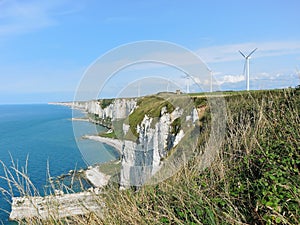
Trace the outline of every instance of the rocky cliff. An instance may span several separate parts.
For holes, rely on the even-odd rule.
[[[133,111],[137,104],[137,100],[135,99],[129,99],[123,98],[125,99],[111,99],[97,100],[82,102],[74,102],[72,107],[77,108],[83,110],[89,113],[90,115],[91,113],[90,118],[96,120],[95,122],[104,123],[117,120],[124,119]],[[106,124],[101,124],[104,125]]]
[[[123,142],[121,161],[122,167],[120,173],[120,184],[121,188],[126,188],[130,186],[140,186],[147,182],[147,180],[157,172],[160,168],[171,149],[178,145],[178,144],[185,135],[186,127],[195,126],[198,116],[197,110],[193,107],[188,109],[185,106],[189,104],[184,100],[179,104],[172,103],[169,98],[163,98],[155,96],[150,96],[138,99],[121,99],[101,100],[85,102],[77,102],[72,106],[85,110],[92,115],[95,120],[99,123],[106,126],[109,120],[110,126]],[[121,125],[116,121],[121,121]]]

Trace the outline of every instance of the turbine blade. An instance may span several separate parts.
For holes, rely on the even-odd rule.
[[[256,48],[246,57],[248,58],[258,49]]]
[[[239,53],[245,58],[247,57],[239,50]]]

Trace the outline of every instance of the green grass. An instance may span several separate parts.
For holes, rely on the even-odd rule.
[[[131,132],[128,133],[124,138],[135,141],[138,137],[137,129],[137,125],[140,125],[146,114],[149,118],[153,118],[152,125],[156,123],[161,115],[161,111],[163,107],[166,107],[166,111],[169,113],[173,112],[177,106],[178,107],[184,110],[183,115],[180,117],[185,118],[191,111],[191,110],[195,105],[196,99],[203,104],[207,104],[207,99],[202,99],[198,100],[197,98],[193,97],[192,98],[188,95],[178,95],[171,93],[160,93],[156,95],[146,96],[138,99],[137,106],[138,106],[129,117],[126,123],[130,125]],[[176,124],[180,120],[176,120],[173,124],[175,129]]]
[[[211,93],[209,92],[191,93],[188,94],[189,96],[194,97],[199,97],[199,98],[208,96],[212,95],[212,96],[216,95],[221,94],[225,96],[229,96],[238,95],[238,96],[251,93],[252,94],[263,94],[271,91],[273,93],[277,92],[281,92],[284,90],[282,89],[275,89],[271,90],[255,90],[245,91],[247,90],[235,91],[230,90],[228,91],[215,91]]]
[[[110,175],[114,175],[120,171],[121,167],[121,162],[119,161],[111,161],[109,162],[103,163],[99,165],[99,171],[105,174]]]
[[[173,105],[168,100],[168,98],[162,97],[155,95],[151,96],[147,96],[139,99],[137,104],[138,106],[134,111],[133,113],[129,115],[129,119],[128,123],[130,124],[131,134],[134,134],[133,135],[125,137],[127,139],[133,139],[135,140],[138,136],[137,129],[136,131],[137,126],[141,123],[145,116],[146,115],[152,118],[156,118],[160,117],[160,114],[163,107],[166,107],[167,111],[171,112],[175,109]]]
[[[101,108],[104,109],[108,106],[113,103],[114,99],[102,99],[100,100],[99,100]]]
[[[106,132],[102,132],[98,134],[99,136],[109,138],[116,139],[117,137],[116,133],[113,131],[108,133]]]
[[[299,127],[300,97],[299,90],[263,91],[238,94],[226,97],[228,115],[226,137],[219,154],[212,165],[203,171],[198,167],[202,156],[201,152],[205,144],[200,145],[192,160],[175,175],[166,181],[154,186],[143,187],[137,192],[130,190],[122,192],[115,188],[109,189],[106,196],[107,211],[102,223],[125,224],[299,224],[300,220],[300,178],[299,174],[300,160],[300,131]],[[203,142],[207,140],[210,127],[205,126],[200,135]],[[205,116],[204,120],[210,118]],[[210,121],[205,121],[207,125]]]
[[[115,136],[119,139],[123,140],[124,138],[123,128],[123,124],[125,120],[126,119],[120,119],[112,121],[112,128],[115,134]]]

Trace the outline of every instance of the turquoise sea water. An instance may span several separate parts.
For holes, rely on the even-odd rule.
[[[71,118],[72,116],[72,110],[64,106],[46,105],[0,105],[0,160],[10,167],[11,164],[10,153],[14,160],[18,161],[19,167],[24,166],[27,155],[29,156],[28,171],[31,180],[42,193],[43,187],[46,183],[47,161],[49,161],[50,169],[50,173],[53,177],[68,173],[69,170],[84,168],[87,166],[86,162],[91,164],[108,161],[117,158],[114,149],[95,141],[82,139],[80,135],[92,134],[96,131],[94,125],[88,122],[80,121],[75,121],[78,132],[77,137],[74,137]],[[0,223],[9,224],[8,220],[8,214],[0,210]],[[10,211],[10,206],[1,195],[0,202],[0,208]],[[88,152],[87,158],[83,159],[76,142],[76,138],[82,151]],[[8,188],[6,182],[0,179],[0,187]],[[97,131],[106,130],[103,127],[97,126]],[[4,176],[2,167],[0,165],[0,176]],[[77,112],[78,116],[82,116],[82,113]]]

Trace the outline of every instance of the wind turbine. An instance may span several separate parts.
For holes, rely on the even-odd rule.
[[[208,70],[210,74],[210,91],[212,94],[213,90],[213,71],[210,69],[208,69]]]
[[[138,93],[138,97],[140,97],[140,87],[141,85],[139,80],[138,85],[138,91],[137,89]]]
[[[249,64],[251,56],[257,49],[256,47],[251,53],[247,55],[247,56],[240,51],[239,51],[241,55],[245,58],[244,70],[244,74],[245,76],[245,71],[246,69],[246,74],[247,84],[246,82],[247,91],[249,91],[250,75],[250,66]]]
[[[170,78],[168,78],[167,81],[167,92],[169,92],[170,82]]]
[[[187,95],[190,91],[190,81],[189,83],[190,79],[190,76],[186,74],[186,75],[182,77],[185,78],[186,78],[187,83],[186,90]]]
[[[299,71],[298,67],[296,67],[296,71],[299,78],[300,80],[300,69]]]
[[[296,68],[296,72],[299,78],[300,81],[300,73],[300,72],[297,66]],[[299,85],[300,87],[300,82],[299,83],[298,87]]]

